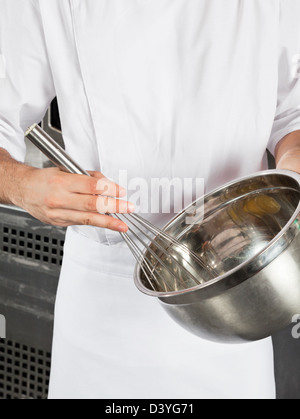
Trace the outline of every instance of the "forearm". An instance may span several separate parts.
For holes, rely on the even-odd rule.
[[[22,183],[26,177],[29,171],[34,170],[34,169],[30,167],[18,162],[12,158],[8,152],[2,148],[0,148],[0,203],[5,204],[21,205],[22,195],[21,193],[22,189]]]
[[[110,213],[128,213],[134,211],[134,207],[128,202],[118,199],[126,195],[126,191],[106,178],[100,172],[91,172],[91,176],[78,175],[62,172],[58,168],[40,169],[34,168],[18,162],[13,159],[6,150],[0,148],[0,203],[7,204],[13,204],[24,209],[34,217],[45,223],[65,227],[75,225],[90,225],[102,228],[107,228],[124,233],[129,229],[125,223],[105,214]]]
[[[277,147],[276,152],[276,160],[277,168],[282,169],[286,169],[295,171],[300,173],[300,130],[292,133],[283,138]]]

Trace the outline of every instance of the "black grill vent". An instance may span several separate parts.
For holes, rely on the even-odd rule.
[[[25,231],[24,229],[7,226],[3,226],[3,235],[2,250],[3,252],[24,258],[51,265],[61,266],[62,264],[64,241],[38,233],[35,233],[31,231]]]
[[[0,339],[0,399],[46,399],[48,394],[50,370],[50,360],[51,356],[50,353],[9,340],[4,341]]]

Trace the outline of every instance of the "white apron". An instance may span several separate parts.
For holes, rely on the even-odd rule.
[[[152,178],[204,178],[207,191],[232,179],[266,168],[266,148],[274,152],[276,145],[284,136],[300,127],[300,84],[298,79],[297,54],[300,50],[300,0],[0,0],[0,51],[2,66],[0,82],[0,144],[19,160],[24,159],[23,131],[34,122],[39,121],[52,98],[57,94],[66,149],[86,169],[101,170],[106,176],[118,181],[119,170],[125,170],[129,180],[139,177],[149,182]],[[156,301],[139,293],[133,285],[133,258],[116,233],[91,228],[73,227],[68,234],[56,308],[54,343],[50,398],[191,398],[275,398],[271,340],[242,346],[225,346],[205,342],[183,330],[168,318]],[[164,217],[147,214],[151,221],[162,225]]]

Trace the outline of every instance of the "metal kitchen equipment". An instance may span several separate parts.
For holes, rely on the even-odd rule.
[[[300,176],[294,172],[273,170],[259,173],[230,183],[208,194],[195,204],[200,214],[202,205],[204,212],[204,221],[200,224],[186,227],[185,219],[191,208],[184,211],[165,227],[164,231],[190,248],[204,261],[221,274],[196,287],[177,292],[163,293],[150,289],[142,269],[137,266],[135,276],[135,282],[140,291],[158,298],[165,309],[174,320],[186,329],[200,337],[222,343],[239,343],[256,341],[270,336],[292,323],[292,319],[296,313],[300,313]],[[199,278],[206,277],[199,266]],[[168,277],[168,272],[163,271],[160,276]]]
[[[138,262],[135,274],[135,282],[139,290],[150,296],[157,297],[171,317],[183,327],[196,335],[209,340],[225,343],[239,343],[255,341],[268,337],[290,324],[295,314],[300,312],[300,176],[293,172],[272,170],[259,173],[228,184],[207,195],[188,208],[179,215],[161,231],[144,220],[141,221],[156,237],[147,245],[144,238],[140,237],[142,230],[138,223],[142,219],[134,214],[125,218],[136,225],[138,230],[133,233],[135,238],[145,246],[143,253],[135,247],[137,243],[128,236],[123,237],[132,249]],[[37,127],[33,127],[27,133],[28,137],[58,166],[73,173],[88,174],[80,168]],[[199,214],[200,220],[191,225],[186,225],[186,218],[192,214]]]
[[[48,394],[52,345],[54,304],[63,255],[63,247],[65,239],[65,229],[58,227],[44,225],[19,208],[0,205],[0,313],[6,317],[6,339],[0,340],[0,399],[46,399]]]
[[[203,264],[202,260],[184,245],[136,214],[124,215],[113,214],[115,218],[124,219],[129,226],[130,235],[126,233],[120,233],[125,242],[126,242],[144,273],[149,285],[153,291],[160,290],[158,291],[167,292],[183,290],[189,287],[199,285],[203,283],[203,279],[197,276],[198,265],[201,266],[206,278],[212,279],[217,274],[212,266]],[[39,126],[35,124],[25,134],[28,139],[38,148],[59,168],[70,173],[90,176],[88,172],[83,169],[46,133]],[[168,272],[168,277],[162,277],[160,273],[160,268]],[[148,250],[148,255],[144,256],[144,249]],[[147,242],[153,242],[150,247]]]
[[[62,261],[65,236],[65,229],[58,227],[45,225],[32,217],[22,209],[12,206],[0,205],[0,315],[5,315],[6,321],[6,339],[0,339],[0,399],[47,399],[48,393],[51,359],[54,313],[54,305]],[[58,114],[57,103],[53,101],[42,123],[43,129],[51,135],[59,144],[63,145]],[[30,144],[27,148],[26,163],[35,167],[49,167],[50,162],[40,156],[38,150]]]

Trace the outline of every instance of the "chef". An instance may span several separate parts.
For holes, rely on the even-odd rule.
[[[133,283],[134,258],[118,233],[128,229],[125,224],[102,213],[134,211],[134,206],[126,196],[126,190],[116,185],[120,170],[127,172],[128,179],[143,178],[149,182],[154,178],[204,179],[206,192],[228,181],[266,168],[266,149],[276,155],[278,168],[300,171],[300,79],[299,68],[300,40],[300,0],[0,0],[0,202],[20,206],[45,223],[68,227],[63,264],[56,305],[50,399],[144,398],[251,399],[275,397],[273,357],[271,339],[247,345],[222,345],[204,341],[179,328],[162,310],[156,300],[138,293]],[[22,164],[25,154],[24,133],[29,126],[40,121],[55,95],[58,99],[66,151],[86,169],[92,171],[92,178],[63,173],[56,169],[36,169]],[[159,216],[148,214],[149,219],[159,223]]]

